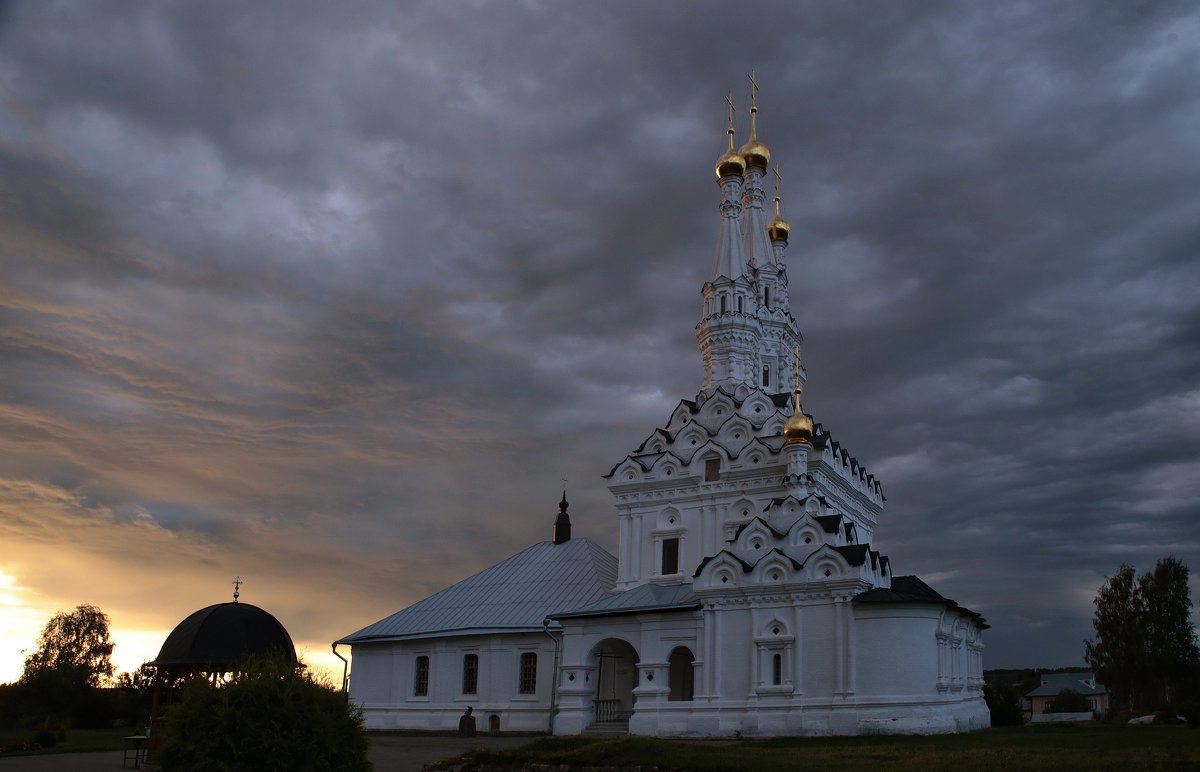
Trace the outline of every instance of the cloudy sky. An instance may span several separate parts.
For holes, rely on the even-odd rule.
[[[693,330],[719,224],[712,164],[724,149],[725,93],[732,90],[745,118],[746,72],[758,70],[761,137],[783,169],[793,309],[806,335],[807,408],[883,482],[889,502],[874,542],[901,574],[914,573],[990,620],[986,667],[1080,665],[1096,587],[1124,561],[1143,569],[1169,554],[1200,570],[1200,17],[1194,2],[400,2],[18,2],[1,6],[0,27],[0,681],[11,679],[51,613],[93,602],[110,614],[123,669],[153,657],[167,631],[193,609],[229,599],[233,577],[244,577],[243,599],[273,611],[315,665],[335,664],[328,643],[547,536],[566,473],[575,530],[615,550],[616,514],[601,477],[701,384]]]

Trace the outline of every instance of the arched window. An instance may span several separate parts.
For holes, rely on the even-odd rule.
[[[424,655],[416,657],[414,672],[414,685],[413,692],[414,696],[427,696],[429,683],[429,657]]]
[[[783,623],[778,620],[774,620],[766,626],[755,640],[758,652],[756,659],[756,691],[761,694],[770,693],[793,693],[796,680],[793,670],[794,648],[795,640]]]
[[[671,652],[668,660],[669,668],[668,678],[669,684],[669,701],[692,701],[694,692],[694,655],[685,647],[678,647]]]
[[[519,693],[524,694],[536,694],[537,669],[537,654],[533,652],[526,652],[521,654],[520,661]]]
[[[463,659],[462,680],[462,694],[476,694],[478,681],[478,663],[479,659],[477,654],[472,653],[464,655]]]
[[[762,372],[762,387],[770,387],[770,365],[763,365]]]
[[[764,287],[764,298],[763,303],[765,307],[770,307],[770,287]]]
[[[740,294],[737,298],[737,309],[740,314],[744,311],[743,304],[743,298]]]
[[[727,296],[723,294],[720,297],[720,309],[721,313],[727,313]]]

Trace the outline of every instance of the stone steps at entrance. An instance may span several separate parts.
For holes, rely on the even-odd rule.
[[[627,736],[629,733],[629,725],[628,718],[624,720],[613,720],[593,722],[584,730],[583,734],[593,736]]]

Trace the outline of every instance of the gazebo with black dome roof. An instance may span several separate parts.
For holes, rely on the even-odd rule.
[[[170,675],[187,675],[203,673],[213,676],[235,671],[245,662],[264,659],[281,659],[292,665],[297,663],[294,645],[288,632],[276,618],[260,607],[235,601],[205,607],[190,615],[177,625],[165,641],[156,659],[149,664]]]
[[[147,664],[156,668],[156,674],[151,713],[151,755],[155,746],[159,727],[165,719],[160,713],[160,692],[163,683],[175,683],[190,676],[201,675],[214,680],[238,671],[246,664],[267,660],[281,662],[292,667],[299,666],[293,642],[286,628],[272,615],[259,607],[238,601],[241,582],[240,577],[235,582],[234,601],[212,605],[194,612],[179,623],[168,636],[155,659]]]

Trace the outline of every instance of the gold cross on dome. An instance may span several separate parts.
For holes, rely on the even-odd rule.
[[[751,88],[751,106],[756,108],[757,101],[756,103],[757,92],[759,87],[756,81],[756,70],[753,70],[748,76]]]
[[[568,476],[564,473],[560,481],[563,483],[563,489],[565,493],[569,480]]]
[[[727,102],[728,126],[729,130],[732,131],[734,127],[734,114],[736,110],[734,105],[731,91],[726,94],[725,101]]]
[[[232,583],[235,588],[233,595],[234,600],[236,603],[240,595],[240,586],[246,582],[240,579],[240,575],[235,578],[235,579]]]
[[[781,184],[782,178],[779,169],[779,164],[776,164],[773,169],[773,172],[776,179],[775,186],[775,196],[777,200],[780,195]]]

